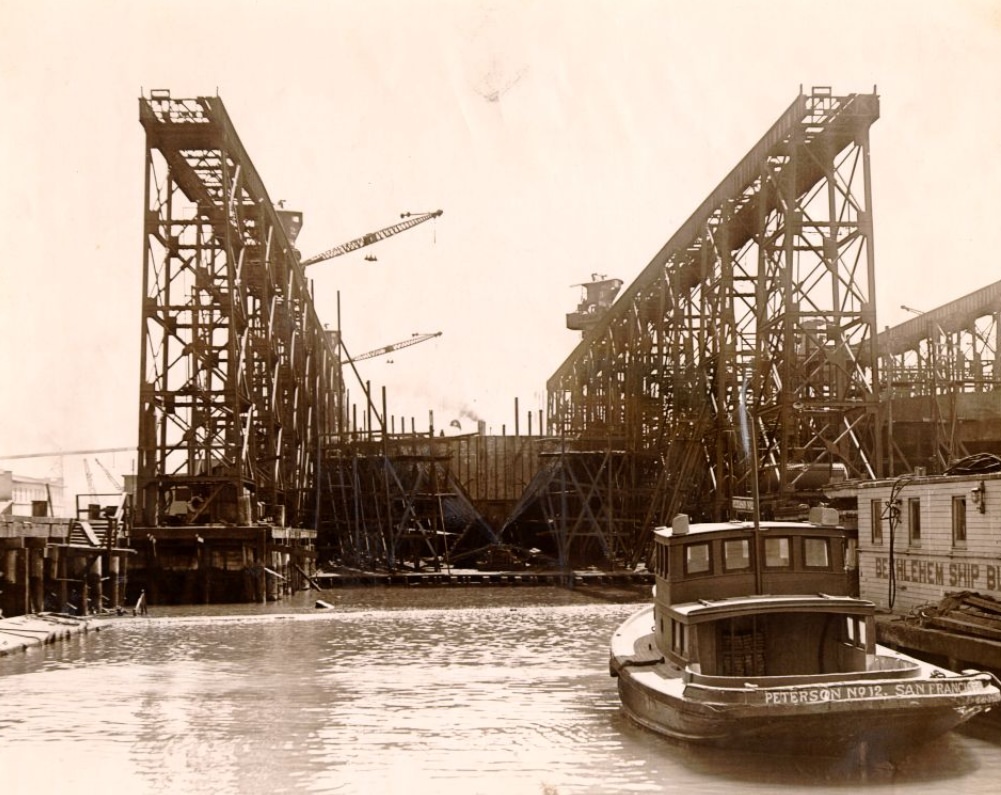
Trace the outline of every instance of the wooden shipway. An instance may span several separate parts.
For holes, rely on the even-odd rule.
[[[35,646],[50,644],[99,627],[94,621],[62,614],[46,613],[38,613],[0,619],[0,657]]]

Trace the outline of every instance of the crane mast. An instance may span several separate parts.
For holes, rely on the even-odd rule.
[[[377,242],[444,214],[442,209],[433,212],[416,215],[409,213],[402,213],[401,218],[407,219],[396,224],[368,234],[327,250],[301,261],[301,265],[305,267],[311,265],[346,254]]]

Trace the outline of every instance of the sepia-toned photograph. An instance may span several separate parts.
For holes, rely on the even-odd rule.
[[[1001,10],[996,0],[716,0],[77,0],[0,0],[0,373],[0,794],[619,795],[623,793],[996,793],[1001,777],[1001,268],[993,245],[1001,210]]]

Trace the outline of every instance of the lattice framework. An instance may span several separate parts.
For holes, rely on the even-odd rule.
[[[313,309],[309,287],[285,223],[293,218],[274,207],[219,98],[173,99],[165,91],[140,100],[140,120],[146,131],[142,329],[138,479],[139,525],[230,523],[244,525],[263,520],[296,526],[312,525],[315,519],[317,474],[320,440],[336,431],[341,411],[341,381],[337,354]]]
[[[868,129],[878,116],[877,95],[834,96],[828,89],[799,97],[663,248],[548,382],[550,433],[599,445],[613,439],[629,451],[658,454],[681,474],[651,483],[651,503],[719,519],[733,512],[732,497],[749,494],[755,468],[774,511],[797,501],[818,470],[871,478],[881,462],[876,393],[874,270]],[[690,489],[693,483],[701,484],[695,493],[657,493],[663,489]],[[702,453],[691,450],[694,437]]]
[[[877,340],[882,372],[881,389],[883,400],[889,408],[885,415],[889,474],[911,471],[920,466],[940,473],[955,460],[977,452],[998,449],[1001,426],[1001,280],[879,333]]]

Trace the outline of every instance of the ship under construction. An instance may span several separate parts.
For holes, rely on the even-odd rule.
[[[838,480],[880,478],[916,468],[938,473],[964,455],[1001,451],[1001,281],[879,332],[869,133],[881,110],[877,93],[839,94],[820,86],[797,96],[630,282],[594,273],[566,326],[581,335],[576,346],[548,379],[546,411],[522,412],[513,399],[513,422],[498,436],[480,426],[451,435],[393,418],[387,393],[362,384],[360,403],[348,405],[346,383],[356,375],[340,333],[325,328],[313,306],[308,267],[440,217],[441,211],[419,214],[309,258],[295,248],[303,216],[272,201],[219,97],[177,98],[161,89],[139,99],[139,118],[145,133],[143,277],[137,473],[109,542],[98,514],[89,525],[101,550],[130,549],[128,592],[144,588],[156,602],[276,599],[333,572],[411,573],[463,570],[628,573],[643,569],[654,528],[681,512],[698,519],[799,516]],[[374,351],[387,353],[432,334]]]

